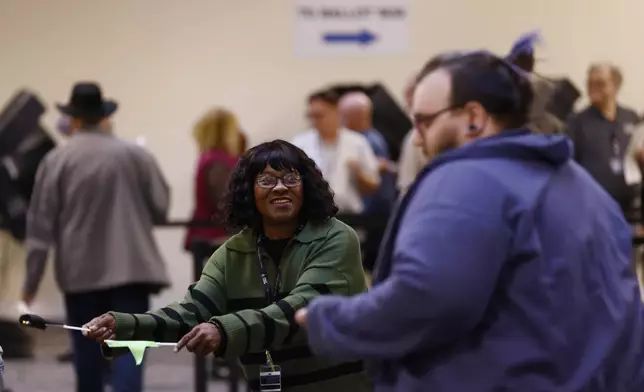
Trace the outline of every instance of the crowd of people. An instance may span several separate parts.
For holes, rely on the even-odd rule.
[[[617,102],[623,76],[612,64],[595,64],[588,69],[589,106],[562,122],[546,108],[553,87],[534,71],[534,34],[519,39],[507,57],[484,51],[445,53],[434,57],[408,80],[404,106],[414,124],[403,139],[399,162],[394,161],[387,141],[373,125],[374,106],[368,94],[321,89],[309,95],[306,108],[311,127],[289,141],[274,140],[249,148],[235,114],[221,107],[209,111],[195,124],[193,136],[200,153],[195,174],[193,222],[212,221],[208,227],[190,227],[183,247],[204,264],[200,279],[189,287],[182,301],[149,311],[149,296],[169,285],[166,268],[153,236],[153,226],[167,219],[171,191],[150,151],[115,136],[109,118],[117,109],[116,102],[104,98],[98,83],[76,83],[68,103],[57,106],[63,116],[59,127],[70,139],[40,163],[27,220],[27,272],[22,298],[28,306],[36,297],[49,251],[55,250],[56,283],[64,294],[68,324],[83,325],[90,332],[71,333],[78,392],[100,392],[110,382],[113,391],[143,391],[143,368],[123,351],[100,345],[106,339],[178,342],[176,349],[242,362],[250,389],[260,391],[276,381],[263,370],[268,365],[283,391],[461,391],[536,390],[636,392],[644,389],[644,311],[632,261],[632,226],[626,221],[638,207],[644,152],[638,114]],[[355,230],[334,217],[340,212],[381,217],[362,240]]]

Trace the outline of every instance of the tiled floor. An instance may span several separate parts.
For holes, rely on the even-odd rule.
[[[52,330],[47,330],[35,335],[38,340],[36,355],[36,359],[27,361],[15,361],[7,360],[5,367],[5,381],[8,387],[14,392],[75,392],[75,380],[71,364],[61,364],[56,361],[56,355],[64,351],[67,346],[67,334]],[[193,359],[190,354],[180,353],[176,354],[172,352],[170,348],[157,348],[146,352],[147,363],[146,368],[146,384],[145,391],[154,392],[189,392],[193,390]],[[223,392],[228,391],[227,386],[221,382],[210,382],[208,392]],[[240,388],[240,392],[246,390]]]

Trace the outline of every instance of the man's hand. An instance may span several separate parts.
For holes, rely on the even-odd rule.
[[[116,321],[114,317],[108,313],[107,313],[95,318],[82,327],[90,330],[88,331],[82,331],[83,335],[98,342],[102,342],[106,340],[111,340],[115,339],[116,327]]]
[[[306,308],[305,308],[298,310],[295,314],[295,319],[299,326],[306,327],[307,323],[307,320],[308,312]]]
[[[640,166],[644,166],[644,148],[640,148],[635,151],[635,158],[638,163]]]
[[[385,158],[378,158],[379,171],[382,173],[389,173],[393,174],[397,173],[397,168],[395,163]]]
[[[347,166],[349,170],[350,173],[357,176],[361,171],[361,165],[359,161],[355,159],[351,159],[347,161]]]
[[[221,343],[221,335],[218,327],[212,323],[201,323],[195,327],[187,334],[183,336],[174,349],[175,353],[179,351],[184,347],[190,352],[200,355],[206,355],[215,352]]]

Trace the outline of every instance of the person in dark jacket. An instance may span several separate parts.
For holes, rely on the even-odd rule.
[[[624,166],[626,156],[631,137],[639,120],[638,114],[630,108],[618,103],[618,94],[623,82],[623,76],[619,68],[609,63],[598,63],[590,66],[588,70],[587,81],[588,96],[590,103],[588,107],[570,117],[566,125],[566,133],[574,143],[574,158],[617,202],[626,216],[631,215],[637,198],[637,187],[626,181]]]
[[[601,391],[638,392],[644,390],[644,337],[643,308],[631,263],[631,230],[613,199],[573,160],[571,142],[563,135],[537,135],[525,127],[532,98],[531,84],[508,63],[487,52],[475,52],[426,67],[414,92],[413,117],[425,151],[433,159],[404,197],[386,235],[371,291],[349,298],[326,296],[314,299],[296,317],[301,325],[307,325],[310,348],[319,356],[335,358],[368,358],[377,392]]]

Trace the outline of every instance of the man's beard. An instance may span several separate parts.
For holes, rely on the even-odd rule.
[[[444,128],[437,132],[438,134],[424,142],[422,147],[423,153],[428,160],[430,161],[445,152],[458,148],[460,145],[458,134],[458,130],[455,128]]]

